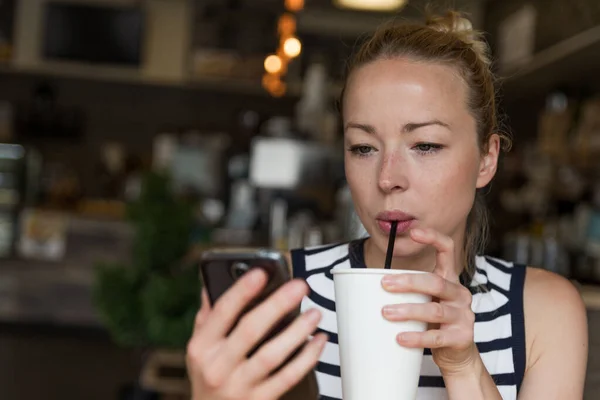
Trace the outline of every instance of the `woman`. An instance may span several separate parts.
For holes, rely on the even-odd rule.
[[[577,291],[567,280],[548,272],[485,257],[476,257],[482,246],[486,230],[485,212],[480,191],[489,184],[496,172],[499,153],[509,139],[498,131],[494,83],[487,48],[468,22],[455,13],[431,19],[424,25],[408,24],[383,28],[364,44],[350,66],[342,101],[346,155],[346,174],[358,215],[370,237],[347,244],[291,252],[294,275],[301,279],[288,284],[246,316],[230,335],[225,336],[243,307],[265,285],[265,277],[259,270],[248,274],[211,309],[205,301],[188,349],[188,360],[195,399],[278,399],[314,367],[323,399],[340,399],[339,356],[336,343],[335,301],[329,274],[331,268],[383,267],[391,221],[399,221],[392,268],[427,271],[418,275],[397,275],[381,281],[385,289],[392,292],[412,291],[430,294],[436,301],[422,305],[390,305],[381,310],[385,318],[395,321],[408,319],[429,322],[427,332],[398,335],[398,344],[426,349],[417,399],[493,399],[550,400],[582,398],[587,358],[587,326],[585,308]],[[273,323],[301,303],[304,313],[290,327],[248,359],[244,356]],[[316,328],[320,331],[290,363],[270,375]]]

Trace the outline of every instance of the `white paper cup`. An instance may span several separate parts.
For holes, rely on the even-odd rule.
[[[431,296],[413,293],[389,293],[382,286],[382,278],[388,274],[424,273],[417,271],[376,269],[333,269],[334,280],[343,398],[345,400],[412,400],[416,398],[423,355],[423,348],[405,348],[399,345],[395,337],[402,332],[425,332],[427,323],[414,321],[391,322],[383,318],[382,309],[385,305],[409,303],[425,303],[431,301]]]

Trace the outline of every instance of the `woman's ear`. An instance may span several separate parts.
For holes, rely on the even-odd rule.
[[[496,174],[500,149],[500,137],[496,134],[492,134],[488,140],[486,153],[482,155],[480,163],[476,187],[478,188],[482,188],[488,185]]]

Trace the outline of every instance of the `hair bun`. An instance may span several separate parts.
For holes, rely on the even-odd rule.
[[[472,47],[479,59],[487,65],[491,63],[489,47],[486,42],[482,39],[480,32],[474,30],[471,21],[460,13],[456,11],[449,11],[442,15],[431,15],[427,18],[426,25],[430,28],[439,32],[453,34],[459,39]]]
[[[473,26],[470,20],[466,18],[462,17],[461,17],[454,21],[454,23],[453,30],[457,32],[473,32]]]
[[[431,15],[427,18],[426,25],[431,28],[437,31],[447,33],[469,33],[473,32],[473,27],[471,21],[456,11],[449,11],[442,15]]]

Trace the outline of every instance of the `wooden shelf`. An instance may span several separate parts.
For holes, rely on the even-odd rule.
[[[600,67],[600,26],[596,26],[552,46],[540,52],[524,63],[501,70],[499,74],[501,78],[505,102],[513,102],[520,99],[532,96],[543,95],[557,88],[584,88],[590,91],[600,91],[600,79],[597,72]]]
[[[70,79],[81,79],[101,82],[123,84],[138,85],[193,90],[201,90],[244,95],[249,95],[265,97],[270,96],[263,88],[260,81],[238,80],[215,77],[190,76],[182,80],[176,79],[165,79],[147,76],[135,69],[88,66],[84,65],[76,65],[68,63],[47,63],[42,66],[28,67],[23,67],[6,64],[0,64],[0,74],[31,75]],[[297,97],[300,93],[301,84],[295,84],[285,97]]]

